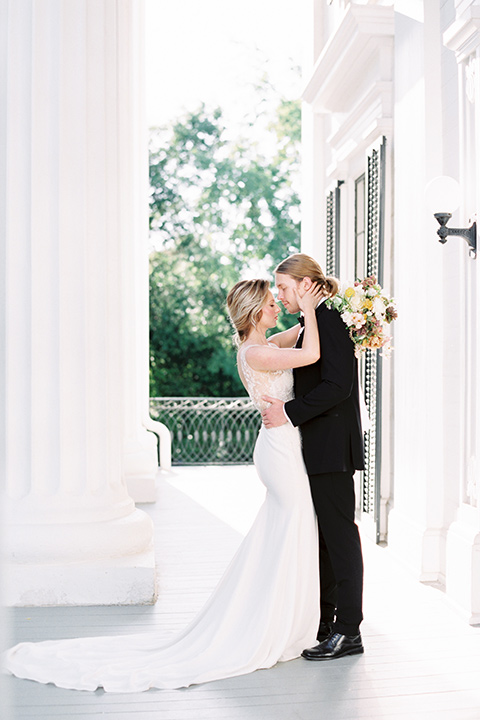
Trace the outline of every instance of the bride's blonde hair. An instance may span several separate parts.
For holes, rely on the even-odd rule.
[[[333,277],[326,277],[319,265],[314,259],[307,255],[302,253],[298,253],[290,256],[283,261],[276,267],[275,272],[289,275],[299,283],[304,277],[308,277],[322,287],[328,295],[332,297],[337,294],[339,287],[339,283],[337,279]]]
[[[261,316],[263,308],[268,298],[269,287],[269,283],[266,279],[241,280],[235,284],[227,295],[227,308],[232,323],[236,331],[236,337],[237,343],[245,342],[252,328],[255,327]]]

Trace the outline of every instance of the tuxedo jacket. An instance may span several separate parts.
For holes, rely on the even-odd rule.
[[[363,435],[360,416],[357,360],[354,353],[354,344],[338,311],[327,307],[324,301],[315,311],[319,330],[321,357],[316,363],[294,369],[294,384],[295,398],[285,404],[285,410],[293,425],[300,426],[305,464],[309,475],[334,472],[351,472],[364,468],[363,447]],[[303,331],[297,342],[297,347],[301,347],[303,340]]]

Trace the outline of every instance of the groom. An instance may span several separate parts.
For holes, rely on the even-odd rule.
[[[290,422],[301,430],[304,459],[309,477],[313,501],[318,520],[320,552],[321,617],[317,646],[303,651],[302,656],[309,660],[325,660],[364,652],[359,627],[362,620],[363,560],[358,528],[355,522],[355,501],[353,475],[356,469],[363,469],[363,437],[360,418],[357,361],[354,354],[354,345],[337,310],[328,308],[322,299],[316,310],[320,338],[321,358],[314,364],[294,369],[295,399],[285,403],[275,398],[265,397],[272,404],[262,413],[264,425],[268,428]],[[299,312],[296,292],[300,298],[313,283],[322,284],[327,294],[335,294],[337,287],[335,279],[326,278],[316,261],[304,254],[295,254],[283,261],[276,269],[277,296],[290,314]],[[296,347],[302,346],[303,334],[301,330]]]

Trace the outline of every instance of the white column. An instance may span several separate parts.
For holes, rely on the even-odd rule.
[[[4,605],[5,601],[5,577],[3,564],[0,560],[0,653],[12,644],[10,636],[10,627]],[[4,77],[3,73],[6,66],[7,54],[6,9],[5,4],[0,3],[0,85],[3,90]],[[4,402],[0,402],[0,491],[4,498],[5,478],[5,452],[6,446],[5,407]],[[2,717],[4,714],[6,720],[13,720],[13,711],[9,688],[10,684],[5,676],[0,673],[0,694],[2,706]],[[5,339],[4,312],[0,316],[0,365],[0,386],[4,392],[6,385],[5,378],[5,354],[3,350],[5,346]],[[6,120],[5,113],[0,112],[0,168],[4,169],[6,161],[6,151],[4,139],[6,132]],[[5,288],[5,244],[0,233],[0,288]],[[0,506],[0,549],[3,550],[5,537],[5,510],[3,502]],[[5,216],[6,210],[5,193],[0,191],[0,229],[5,228]],[[2,184],[1,191],[5,190]]]
[[[125,391],[130,358],[124,352],[132,325],[129,314],[136,312],[129,289],[135,272],[129,252],[145,228],[138,225],[139,213],[131,187],[133,178],[138,178],[138,123],[131,121],[132,109],[140,99],[132,64],[141,39],[135,13],[143,4],[137,0],[8,0],[7,5],[8,48],[6,70],[1,79],[6,100],[2,124],[7,151],[4,181],[7,200],[3,231],[6,239],[5,326],[6,430],[6,499],[9,527],[6,539],[8,568],[7,603],[23,605],[136,603],[153,601],[155,593],[152,521],[134,506],[123,479],[127,417],[131,409]]]
[[[125,328],[122,354],[125,360],[124,385],[125,410],[124,417],[124,461],[123,470],[129,494],[137,502],[152,502],[157,498],[155,481],[158,469],[157,448],[157,436],[145,428],[149,425],[149,349],[148,254],[148,136],[144,98],[144,19],[143,3],[121,2],[117,5],[120,27],[131,28],[132,37],[143,40],[133,46],[130,53],[123,53],[119,59],[118,71],[125,94],[125,111],[121,116],[119,130],[122,145],[130,139],[133,156],[123,155],[121,161],[123,182],[119,189],[119,230],[124,249],[125,273],[124,291],[122,297]]]

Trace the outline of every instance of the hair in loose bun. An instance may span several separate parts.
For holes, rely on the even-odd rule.
[[[339,283],[337,279],[333,277],[326,277],[319,265],[314,259],[307,255],[302,253],[298,253],[290,256],[280,263],[276,268],[275,272],[289,275],[297,281],[301,281],[304,277],[308,277],[322,287],[328,295],[332,297],[337,294],[339,287]]]
[[[255,279],[240,281],[229,291],[227,298],[227,308],[232,323],[235,328],[237,335],[237,342],[241,343],[246,340],[251,330],[260,319],[262,311],[267,299],[269,290],[269,282],[264,279]]]

